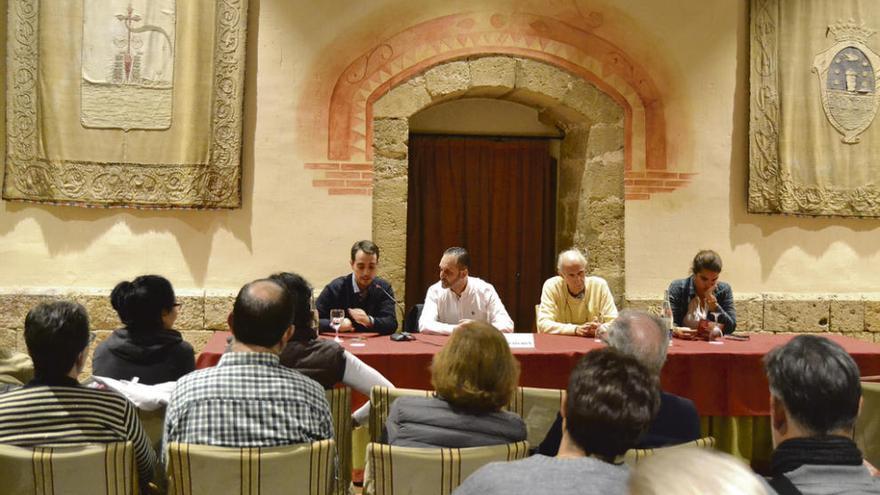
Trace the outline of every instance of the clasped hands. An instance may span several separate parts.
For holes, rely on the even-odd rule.
[[[344,318],[339,328],[339,333],[347,332],[351,332],[355,331],[354,322],[366,327],[372,327],[372,322],[368,314],[364,310],[357,308],[350,308],[346,310],[348,313],[350,318]]]

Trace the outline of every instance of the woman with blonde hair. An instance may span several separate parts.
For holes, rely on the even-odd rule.
[[[435,355],[431,366],[432,384],[435,390],[434,397],[400,397],[393,404],[386,424],[388,444],[411,447],[448,447],[463,448],[510,443],[527,439],[526,425],[519,416],[501,409],[509,402],[518,384],[520,368],[501,332],[487,323],[471,321],[458,326],[443,349]]]
[[[767,486],[741,461],[732,456],[715,451],[693,447],[677,447],[662,450],[640,462],[631,473],[629,484],[629,495],[764,495],[768,493]]]

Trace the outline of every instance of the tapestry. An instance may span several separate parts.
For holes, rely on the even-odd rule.
[[[880,98],[880,36],[880,3],[873,0],[751,0],[751,26],[749,211],[755,213],[875,217],[880,215],[880,123],[875,122]]]
[[[241,206],[241,148],[247,0],[9,0],[7,55],[7,151],[3,182],[3,199],[85,206],[150,208],[236,208]]]

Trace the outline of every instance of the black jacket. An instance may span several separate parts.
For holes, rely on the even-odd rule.
[[[127,329],[118,329],[96,348],[93,360],[93,374],[121,380],[130,380],[137,375],[140,383],[150,385],[176,380],[195,369],[195,359],[193,347],[182,339],[180,332],[173,330],[165,330],[133,332]]]
[[[362,300],[353,290],[352,273],[335,279],[325,286],[316,302],[316,306],[319,313],[319,327],[321,331],[330,331],[330,310],[356,308],[362,309],[375,320],[372,328],[368,328],[352,321],[355,331],[362,332],[377,332],[383,335],[391,334],[398,328],[395,303],[393,299],[394,294],[391,285],[383,279],[376,277],[373,282],[372,286],[366,289],[368,295]]]

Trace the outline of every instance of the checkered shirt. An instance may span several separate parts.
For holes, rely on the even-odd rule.
[[[182,377],[177,383],[167,406],[162,453],[169,442],[175,442],[232,447],[267,447],[309,442],[333,437],[332,419],[324,391],[320,385],[297,371],[281,366],[277,355],[268,353],[239,353],[231,352],[223,355],[216,367],[196,371]]]

